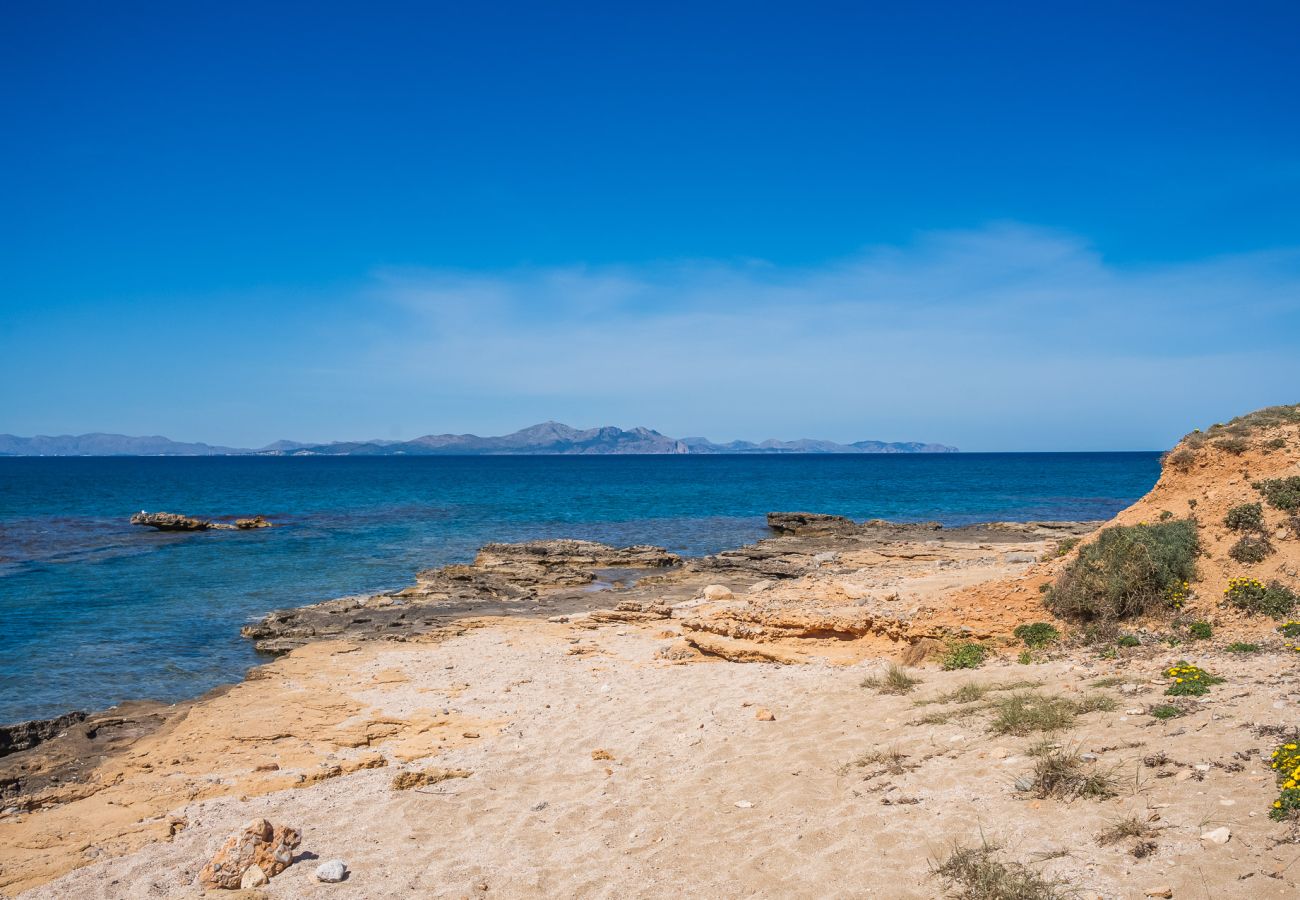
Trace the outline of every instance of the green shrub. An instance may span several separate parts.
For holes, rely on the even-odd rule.
[[[946,670],[969,669],[978,668],[986,659],[989,649],[980,644],[972,642],[958,642],[949,645],[941,660],[942,668]]]
[[[1199,696],[1207,694],[1211,686],[1225,682],[1223,678],[1216,676],[1197,666],[1189,664],[1184,661],[1179,661],[1176,665],[1165,671],[1169,678],[1173,679],[1165,693],[1171,696]]]
[[[1253,483],[1253,487],[1262,493],[1266,501],[1275,508],[1286,511],[1300,510],[1300,476],[1293,476],[1286,478],[1265,480]]]
[[[1235,455],[1242,455],[1249,447],[1249,442],[1244,439],[1236,437],[1230,437],[1216,441],[1215,446],[1224,451]]]
[[[1212,637],[1212,626],[1207,622],[1201,621],[1191,622],[1188,628],[1188,632],[1193,639],[1208,639]]]
[[[1141,642],[1137,636],[1131,635],[1122,635],[1116,640],[1117,646],[1127,648],[1140,646]]]
[[[1195,559],[1199,551],[1197,527],[1193,518],[1159,523],[1109,527],[1102,530],[1094,541],[1083,546],[1078,555],[1045,596],[1045,605],[1058,615],[1088,620],[1117,620],[1155,613],[1180,603],[1179,597],[1186,597],[1186,584],[1195,578]]]
[[[1266,615],[1275,619],[1280,619],[1290,614],[1300,603],[1300,597],[1279,582],[1273,581],[1265,585],[1257,579],[1242,577],[1231,578],[1224,592],[1226,601],[1234,607],[1249,613]]]
[[[1229,549],[1228,554],[1232,559],[1244,564],[1251,564],[1261,562],[1274,552],[1274,548],[1266,536],[1259,535],[1244,535]]]
[[[1275,773],[1277,782],[1281,790],[1278,798],[1272,805],[1270,816],[1277,820],[1300,817],[1300,733],[1294,733],[1273,752],[1271,766]]]
[[[1254,643],[1234,642],[1227,645],[1226,652],[1245,654],[1258,652],[1260,649],[1260,645]]]
[[[1027,649],[1020,652],[1017,657],[1018,664],[1025,665],[1030,665],[1033,661],[1033,656],[1030,650]]]
[[[1286,447],[1287,443],[1286,439],[1280,436],[1265,443],[1265,448],[1272,450],[1283,449]]]
[[[897,695],[911,692],[918,685],[922,683],[920,679],[913,677],[902,668],[895,664],[890,664],[887,671],[884,675],[876,675],[865,677],[861,683],[861,687],[876,690],[880,693]]]
[[[1185,711],[1179,706],[1168,704],[1163,704],[1154,707],[1150,710],[1150,714],[1157,719],[1166,720],[1184,715]]]
[[[1052,624],[1045,622],[1038,622],[1030,624],[1024,624],[1016,627],[1013,632],[1014,636],[1019,639],[1028,647],[1034,649],[1039,649],[1056,642],[1060,637],[1060,632]]]
[[[1053,549],[1044,553],[1042,560],[1046,561],[1064,556],[1071,550],[1078,545],[1081,539],[1077,537],[1068,537],[1060,540]]]
[[[1264,527],[1263,511],[1260,503],[1256,502],[1231,507],[1226,516],[1224,524],[1230,529],[1236,531],[1258,531]]]
[[[1277,627],[1277,631],[1287,638],[1295,638],[1300,637],[1300,622],[1288,622]]]

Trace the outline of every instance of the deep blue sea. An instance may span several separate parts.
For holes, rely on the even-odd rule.
[[[960,524],[982,520],[1105,519],[1149,490],[1158,476],[1158,453],[968,454],[783,456],[432,457],[0,458],[0,722],[46,716],[76,708],[97,709],[130,698],[183,699],[237,678],[260,659],[237,633],[241,625],[271,609],[407,585],[418,569],[471,558],[483,542],[565,536],[623,544],[652,542],[686,555],[704,554],[762,537],[766,511],[798,509],[851,516]],[[141,509],[207,516],[263,514],[283,527],[250,532],[166,534],[129,526],[128,517]]]

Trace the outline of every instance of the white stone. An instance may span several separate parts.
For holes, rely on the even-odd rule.
[[[764,579],[757,582],[750,586],[748,590],[749,593],[759,593],[769,589],[773,586],[773,581]]]
[[[248,890],[264,886],[270,882],[264,871],[258,865],[254,864],[248,867],[244,872],[240,881],[240,890]]]
[[[347,873],[347,868],[345,863],[341,860],[335,859],[323,863],[316,868],[315,875],[318,881],[329,883],[337,883],[343,881]]]
[[[715,601],[731,599],[734,593],[724,585],[716,584],[710,584],[703,588],[702,593],[703,598],[710,601]]]
[[[1201,834],[1201,839],[1220,845],[1227,844],[1231,838],[1231,833],[1229,828],[1225,826]]]
[[[753,807],[752,802],[745,800],[740,800],[742,801],[738,801],[733,805],[737,808],[742,809],[749,809]]]

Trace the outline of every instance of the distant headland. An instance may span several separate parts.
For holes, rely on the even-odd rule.
[[[426,435],[407,441],[346,441],[315,444],[281,440],[261,448],[236,448],[174,441],[160,436],[137,437],[100,433],[77,435],[23,437],[0,433],[0,456],[197,456],[250,455],[298,456],[563,455],[710,454],[774,454],[957,453],[956,447],[935,443],[866,440],[845,444],[816,439],[748,441],[716,443],[702,437],[673,438],[643,426],[625,430],[612,426],[578,429],[551,420],[503,436],[483,437],[471,434]]]

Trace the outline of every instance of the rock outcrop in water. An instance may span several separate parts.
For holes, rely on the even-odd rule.
[[[858,526],[853,520],[843,516],[818,513],[800,512],[769,512],[766,517],[768,527],[779,534],[813,534],[846,533],[855,530]]]
[[[252,517],[238,519],[232,524],[208,520],[166,512],[150,513],[142,511],[131,516],[131,524],[150,527],[163,531],[247,530],[272,527],[272,523],[260,515]]]
[[[618,548],[596,542],[577,540],[541,540],[518,543],[494,543],[483,546],[471,565],[455,564],[418,572],[415,585],[392,593],[347,597],[308,606],[276,611],[240,631],[260,652],[284,652],[316,639],[341,637],[403,640],[412,635],[435,630],[452,618],[469,615],[508,615],[558,602],[549,593],[565,588],[584,587],[595,581],[601,570],[662,570],[677,566],[681,558],[660,547],[641,545]]]

